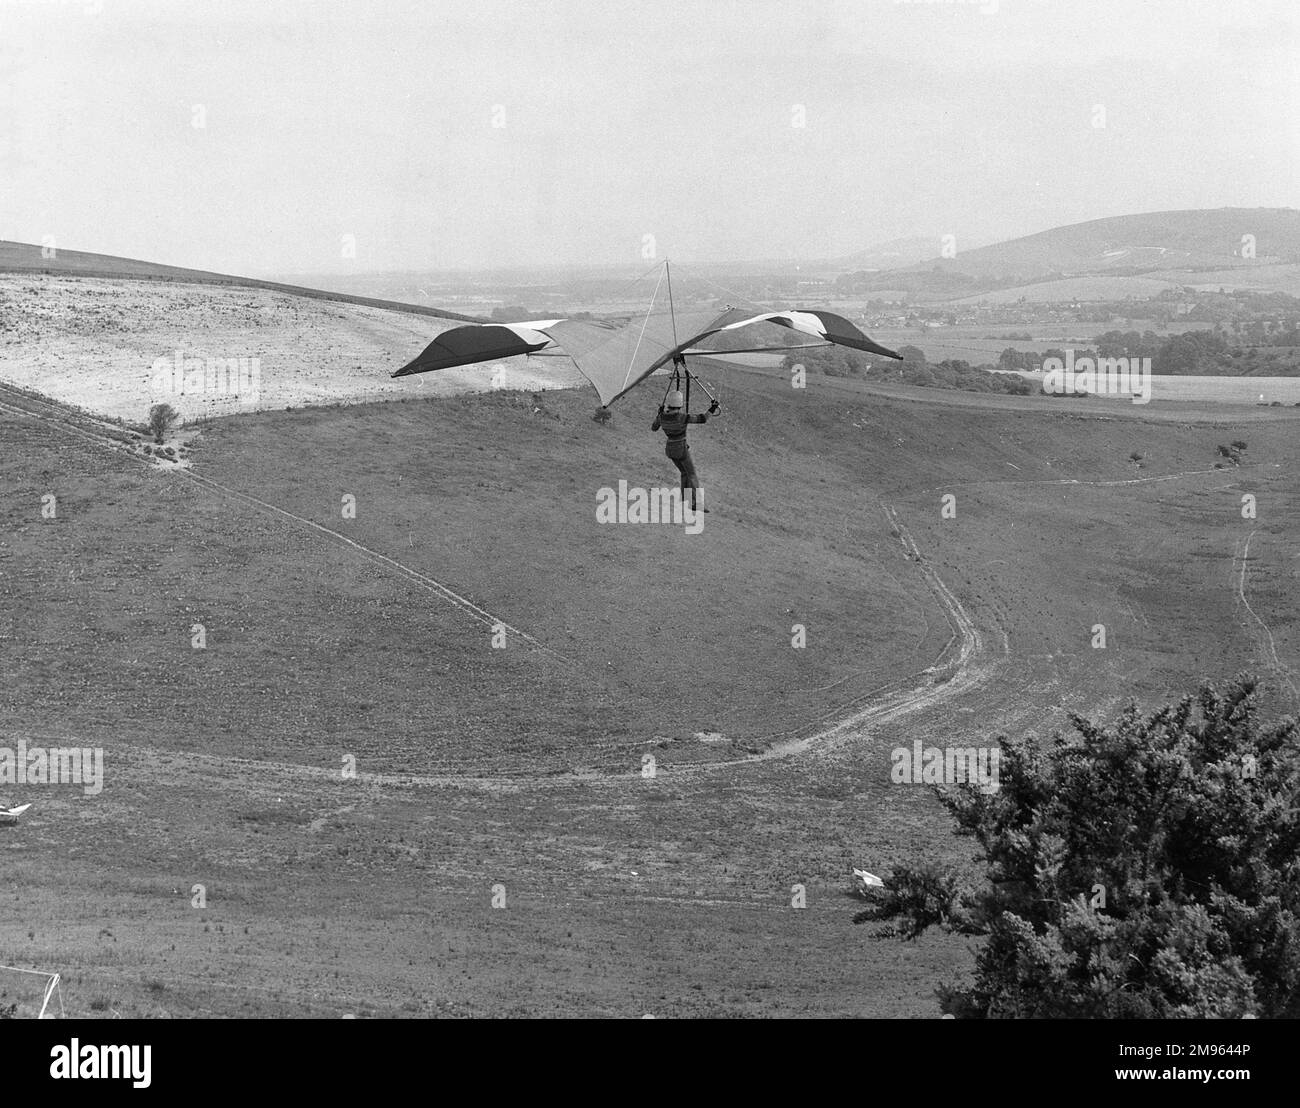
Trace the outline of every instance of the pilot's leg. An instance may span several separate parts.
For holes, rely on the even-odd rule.
[[[699,481],[689,449],[687,448],[682,458],[678,463],[682,473],[682,494],[684,503],[687,486],[691,491],[691,507],[693,511],[697,509],[699,492]]]

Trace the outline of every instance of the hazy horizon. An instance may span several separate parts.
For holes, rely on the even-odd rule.
[[[1294,207],[1300,192],[1300,137],[1294,124],[1298,15],[1288,3],[1155,2],[1138,8],[1113,0],[1066,6],[1015,0],[782,4],[522,4],[194,3],[179,7],[154,0],[0,3],[0,237],[244,275],[381,273],[645,265],[647,251],[698,266],[845,256],[903,238],[955,235],[959,249],[1109,216],[1176,209]]]

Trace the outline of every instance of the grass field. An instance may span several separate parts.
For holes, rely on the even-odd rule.
[[[7,741],[105,748],[105,789],[5,785],[0,800],[34,805],[18,827],[1,828],[0,963],[61,971],[70,1015],[939,1015],[934,988],[971,966],[968,943],[935,935],[907,945],[854,926],[849,870],[971,856],[928,790],[889,782],[890,749],[915,741],[988,745],[999,733],[1050,733],[1072,710],[1103,718],[1130,696],[1152,706],[1206,678],[1257,669],[1274,713],[1296,710],[1299,439],[1295,414],[1164,406],[1162,411],[869,388],[853,380],[814,378],[803,392],[761,371],[727,375],[723,417],[691,433],[712,511],[702,530],[595,522],[600,486],[669,484],[675,475],[648,425],[658,395],[634,394],[602,428],[588,392],[511,392],[244,415],[217,421],[194,439],[191,469],[154,465],[100,438],[93,419],[0,393],[6,514],[0,530],[0,715]],[[1244,466],[1216,470],[1216,443],[1248,439]],[[501,650],[469,605],[518,629]],[[1257,518],[1241,517],[1244,493],[1257,497]]]

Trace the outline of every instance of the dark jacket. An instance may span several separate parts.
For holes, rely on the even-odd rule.
[[[686,439],[688,424],[703,424],[707,422],[708,414],[688,415],[683,411],[669,412],[661,408],[657,414],[651,428],[652,432],[662,428],[670,442]]]

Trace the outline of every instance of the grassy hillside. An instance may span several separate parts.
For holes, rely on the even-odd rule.
[[[965,251],[959,245],[956,257],[905,267],[917,271],[937,265],[944,271],[982,277],[1035,277],[1119,270],[1140,271],[1197,267],[1247,267],[1300,261],[1300,210],[1220,208],[1135,214],[1092,220]],[[1255,258],[1242,257],[1242,236],[1255,236]]]
[[[1219,209],[1148,213],[1092,220],[968,250],[958,240],[955,256],[931,258],[908,265],[887,267],[860,285],[860,291],[893,299],[903,295],[954,302],[991,298],[993,302],[1095,300],[1148,297],[1183,284],[1210,289],[1244,287],[1295,293],[1295,263],[1300,262],[1300,209]],[[1253,257],[1244,251],[1245,236],[1251,236]]]
[[[38,792],[9,875],[21,897],[3,907],[4,934],[33,936],[0,955],[63,968],[70,1010],[78,1014],[663,1014],[922,1013],[931,1004],[925,984],[962,952],[927,942],[882,972],[869,958],[846,970],[841,942],[857,939],[841,890],[850,860],[906,840],[912,820],[846,833],[854,787],[840,774],[798,775],[761,765],[705,801],[680,769],[746,753],[732,742],[833,709],[874,678],[928,663],[950,633],[920,580],[908,584],[897,554],[882,568],[864,566],[847,532],[838,551],[812,551],[801,520],[821,514],[816,533],[846,530],[826,491],[791,497],[791,521],[693,535],[592,525],[593,465],[604,481],[631,458],[650,477],[666,469],[658,443],[591,423],[589,398],[562,395],[544,410],[501,393],[448,406],[421,403],[232,419],[205,437],[197,470],[341,528],[334,506],[342,487],[358,495],[357,536],[445,580],[567,655],[563,662],[515,643],[494,653],[482,626],[341,546],[186,479],[95,452],[38,420],[3,414],[14,509],[4,528],[3,718],[12,735],[108,746],[108,785],[92,804],[72,790]],[[552,779],[557,768],[609,768],[638,782],[643,752],[658,756],[664,777],[625,794]],[[437,787],[414,773],[504,771],[542,789]],[[814,644],[801,659],[788,646],[792,582]],[[813,912],[785,915],[792,880],[813,881]],[[910,626],[902,650],[874,652],[882,627]],[[863,567],[885,596],[830,583]],[[48,488],[58,496],[58,521],[40,521],[29,509]],[[494,914],[480,893],[504,881],[513,910]],[[342,753],[356,756],[362,780],[344,784],[337,770]],[[844,687],[782,694],[771,684],[829,683]],[[207,650],[189,649],[193,620],[208,628]],[[188,907],[194,881],[210,890],[206,911]],[[694,741],[696,730],[735,725],[740,730]],[[816,464],[792,469],[817,486]]]
[[[335,301],[395,310],[444,319],[477,321],[477,317],[405,303],[327,291],[320,289],[159,264],[140,260],[58,248],[51,252],[38,245],[0,240],[0,273],[67,275],[104,278],[169,281],[268,290],[314,299]]]
[[[0,394],[6,498],[0,533],[0,720],[14,738],[105,747],[105,792],[7,786],[3,799],[35,807],[1,842],[12,892],[0,905],[0,959],[62,970],[70,1013],[80,1015],[938,1015],[934,988],[971,964],[966,942],[938,936],[903,945],[853,925],[847,874],[930,858],[971,861],[928,791],[890,782],[890,749],[915,742],[990,745],[1001,732],[1048,734],[1070,709],[1104,717],[1130,695],[1153,705],[1204,677],[1258,669],[1274,710],[1293,710],[1300,651],[1296,416],[1284,412],[1244,425],[1183,415],[872,390],[854,380],[815,378],[800,392],[780,378],[737,371],[726,379],[724,416],[691,434],[713,509],[702,530],[595,523],[599,486],[671,480],[646,393],[617,406],[613,428],[591,422],[589,393],[506,393],[243,416],[219,421],[195,441],[192,471],[164,470],[98,448],[40,406]],[[537,639],[493,650],[489,629],[436,595],[434,580]],[[889,686],[931,690],[828,733],[823,727]],[[940,580],[970,618],[970,659],[940,653],[959,634],[933,583]],[[1215,469],[1217,442],[1248,439],[1243,466]],[[1258,497],[1258,518],[1242,519],[1244,492]],[[791,648],[793,623],[807,627],[807,647]],[[190,648],[195,622],[206,628],[206,650]],[[40,517],[47,493],[57,496],[57,518]]]
[[[534,771],[565,767],[658,738],[686,742],[694,732],[717,732],[748,746],[835,705],[815,690],[835,684],[841,701],[930,664],[948,636],[940,617],[903,651],[873,652],[881,628],[900,625],[931,605],[920,582],[896,579],[886,555],[892,546],[876,496],[864,487],[847,506],[840,495],[853,475],[792,443],[773,449],[764,442],[772,419],[721,421],[696,436],[709,494],[719,502],[698,536],[670,526],[600,525],[594,511],[600,486],[670,484],[675,474],[647,427],[598,428],[587,396],[566,394],[534,404],[526,395],[502,393],[476,398],[255,416],[219,423],[196,443],[196,472],[338,531],[442,581],[571,659],[567,665],[520,647],[492,651],[487,630],[334,545],[175,476],[137,472],[128,461],[78,474],[43,468],[65,507],[58,523],[26,529],[19,561],[33,576],[29,589],[59,573],[66,540],[99,534],[106,546],[78,544],[79,577],[93,590],[106,580],[135,597],[141,673],[160,677],[138,695],[156,697],[177,743],[189,749],[211,730],[229,752],[258,753],[251,722],[276,735],[278,752],[310,751],[363,701],[368,725],[355,738],[388,769],[510,764],[524,750]],[[52,690],[76,682],[64,667],[81,658],[94,692],[85,707],[128,727],[138,703],[110,650],[87,651],[76,603],[39,606],[45,624],[21,629],[29,645],[18,667],[47,677],[29,687],[46,711],[42,724],[67,723],[67,706]],[[192,618],[211,625],[212,644],[201,655],[184,651]],[[38,501],[43,479],[30,472],[17,485],[20,501]],[[811,649],[790,649],[791,626],[800,620],[810,627]],[[162,499],[141,519],[131,505],[144,487]],[[279,611],[240,603],[242,594],[281,596]],[[342,496],[356,497],[356,520],[342,519]],[[289,670],[282,688],[266,683],[263,673]],[[692,756],[717,756],[728,748],[703,747]]]
[[[167,401],[189,421],[257,408],[280,408],[417,394],[440,395],[467,388],[489,388],[495,367],[462,367],[412,382],[388,376],[454,322],[367,303],[308,298],[267,288],[205,285],[186,280],[165,281],[28,273],[0,275],[0,378],[64,401],[132,422],[142,422],[152,404]],[[503,385],[523,388],[582,380],[567,359],[514,359],[499,363]],[[202,368],[212,359],[223,366],[236,359],[257,364],[256,389],[210,388]],[[156,365],[175,366],[177,358],[200,365],[196,385],[178,393],[167,370],[160,386]]]

